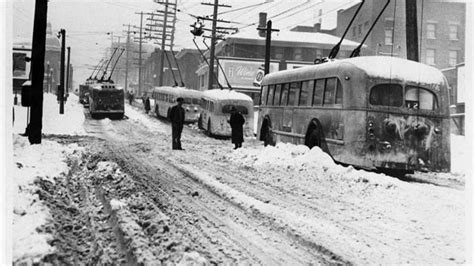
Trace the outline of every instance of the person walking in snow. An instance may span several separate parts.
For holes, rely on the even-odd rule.
[[[184,99],[178,96],[177,100],[177,104],[171,108],[169,115],[169,120],[171,121],[172,131],[172,149],[175,150],[183,150],[181,146],[181,134],[182,132],[185,119],[185,111],[183,107],[182,106]]]
[[[231,111],[231,115],[229,121],[231,128],[231,139],[235,146],[234,149],[237,149],[242,147],[242,142],[244,141],[243,134],[243,126],[245,122],[245,120],[241,113],[237,111],[236,107],[232,105]]]

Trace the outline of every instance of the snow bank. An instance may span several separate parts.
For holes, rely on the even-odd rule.
[[[451,134],[451,172],[461,174],[467,175],[472,173],[472,166],[471,162],[472,154],[472,143],[465,137],[467,136],[457,135]]]
[[[43,110],[43,123],[42,134],[48,134],[87,135],[83,127],[84,119],[83,106],[78,101],[78,97],[74,94],[69,94],[68,100],[64,105],[64,114],[59,114],[59,105],[55,95],[48,93],[44,93]],[[13,133],[24,133],[27,125],[28,107],[14,106],[14,111],[15,119],[13,127]]]
[[[52,247],[46,243],[50,236],[46,234],[37,233],[37,228],[44,224],[50,215],[48,209],[41,202],[38,197],[34,183],[36,179],[41,178],[53,182],[56,177],[60,176],[68,171],[68,167],[65,161],[68,156],[72,156],[82,149],[75,144],[64,146],[56,142],[43,140],[41,145],[30,145],[27,138],[14,135],[13,140],[14,147],[13,158],[14,167],[11,174],[12,200],[14,212],[11,231],[13,242],[13,261],[18,261],[24,259],[38,259],[52,251]]]

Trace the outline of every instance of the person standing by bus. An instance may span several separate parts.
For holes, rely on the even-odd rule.
[[[146,99],[144,101],[144,106],[146,114],[149,114],[147,113],[151,110],[150,101],[150,100],[148,96],[146,96]]]
[[[185,111],[183,107],[182,106],[184,99],[178,96],[177,100],[177,104],[171,108],[169,115],[169,118],[171,122],[172,128],[172,149],[175,150],[183,150],[181,146],[181,134],[182,132],[185,119]]]
[[[231,128],[231,139],[235,146],[234,149],[237,149],[242,147],[242,142],[244,141],[243,136],[243,126],[245,122],[245,120],[243,116],[240,112],[237,112],[236,106],[232,106],[231,111],[231,115],[229,121]]]

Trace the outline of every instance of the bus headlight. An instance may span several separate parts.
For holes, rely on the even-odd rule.
[[[194,112],[197,112],[198,110],[198,108],[196,107],[194,107]]]
[[[190,111],[189,107],[186,107],[186,111],[189,112]]]

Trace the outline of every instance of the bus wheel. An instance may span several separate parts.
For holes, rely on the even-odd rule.
[[[168,107],[167,114],[167,118],[170,122],[171,121],[170,114],[171,111]]]
[[[158,118],[159,115],[159,110],[157,105],[155,105],[155,113]]]
[[[263,120],[260,133],[260,140],[263,141],[264,141],[264,146],[271,145],[275,145],[272,132],[271,120],[267,117]]]
[[[317,119],[313,119],[309,124],[305,138],[305,145],[309,147],[310,149],[314,147],[315,146],[322,148],[323,133],[321,124],[319,120]]]
[[[207,126],[207,135],[211,137],[213,136],[211,129],[212,129],[211,125],[211,121],[209,118]]]

